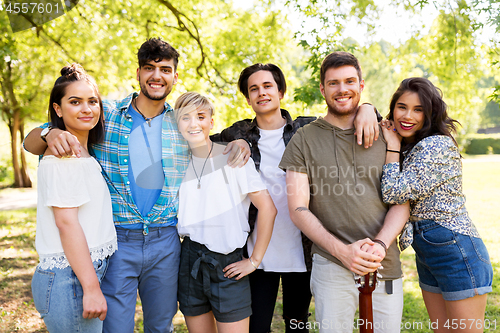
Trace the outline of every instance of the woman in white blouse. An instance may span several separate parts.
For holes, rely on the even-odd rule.
[[[210,141],[209,133],[213,126],[213,106],[207,98],[197,93],[189,92],[180,96],[176,102],[175,113],[179,130],[189,145],[192,157],[179,191],[178,228],[179,234],[183,237],[179,275],[178,301],[190,333],[244,333],[249,331],[249,318],[251,314],[251,296],[248,275],[256,269],[262,260],[270,240],[277,210],[251,159],[246,165],[240,168],[232,168],[227,165],[228,155],[223,154],[225,146]],[[259,210],[257,235],[254,249],[249,258],[243,258],[243,249],[250,230],[248,222],[248,212],[251,201]]]
[[[50,96],[49,111],[51,126],[41,132],[44,139],[51,127],[67,130],[77,138],[81,146],[81,158],[56,158],[50,147],[46,150],[38,168],[38,193],[36,247],[40,260],[32,280],[32,289],[35,306],[43,318],[49,332],[101,332],[107,309],[106,301],[100,289],[100,281],[105,274],[108,258],[117,248],[116,235],[113,223],[110,194],[101,172],[100,166],[88,151],[92,144],[101,141],[104,135],[103,107],[96,83],[78,63],[62,68],[60,77],[56,81]]]

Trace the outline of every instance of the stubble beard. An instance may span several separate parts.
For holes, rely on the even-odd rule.
[[[326,99],[325,98],[328,108],[328,113],[335,117],[345,117],[350,116],[356,113],[358,108],[360,98],[359,96],[354,100],[353,101],[352,106],[350,109],[346,110],[341,110],[335,106],[334,101],[332,98],[333,102],[331,102]]]
[[[151,100],[158,101],[165,99],[169,94],[171,91],[171,89],[168,89],[168,85],[166,85],[167,89],[166,89],[164,94],[160,96],[151,96],[148,91],[147,89],[147,85],[142,83],[140,79],[139,80],[141,92],[144,96]]]

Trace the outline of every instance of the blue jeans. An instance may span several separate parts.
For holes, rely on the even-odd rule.
[[[83,291],[80,283],[78,279],[70,266],[63,269],[56,268],[44,270],[37,267],[33,277],[31,286],[35,305],[45,323],[47,328],[50,333],[63,333],[74,332],[97,333],[101,333],[103,323],[99,318],[87,319],[83,319]],[[108,264],[108,259],[98,260],[93,263],[99,281],[101,281],[106,271]]]
[[[177,287],[180,256],[180,242],[176,227],[157,227],[149,229],[149,235],[143,235],[143,230],[132,230],[117,228],[118,249],[110,259],[109,267],[106,275],[102,282],[101,288],[108,304],[108,313],[104,321],[103,332],[108,333],[134,333],[134,319],[138,289],[141,300],[144,318],[144,333],[158,333],[173,332],[172,320],[177,311]]]

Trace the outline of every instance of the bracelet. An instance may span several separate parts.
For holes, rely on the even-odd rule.
[[[252,144],[249,139],[242,137],[238,137],[234,140],[238,140],[241,139],[245,141],[246,141],[250,148],[250,149],[252,148]]]
[[[401,152],[399,151],[394,150],[386,149],[386,152],[391,152],[401,154]]]
[[[254,263],[251,258],[250,256],[249,258],[248,258],[250,262],[255,269],[259,269],[258,268]]]
[[[386,245],[382,240],[378,239],[373,239],[373,242],[376,243],[380,244],[384,249],[385,250],[385,254],[387,254],[387,247]]]
[[[365,102],[365,103],[360,104],[362,105],[366,105],[364,104],[372,106],[374,109],[374,111],[377,117],[377,122],[378,122],[382,121],[383,117],[380,114],[377,109],[373,104]]]

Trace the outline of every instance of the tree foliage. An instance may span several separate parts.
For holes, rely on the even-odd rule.
[[[0,108],[2,116],[11,133],[12,157],[16,186],[30,186],[20,142],[24,134],[24,123],[30,119],[45,119],[49,91],[62,66],[72,62],[81,63],[96,79],[104,96],[119,97],[139,88],[134,76],[137,67],[136,50],[148,38],[158,36],[171,43],[180,53],[179,82],[169,99],[170,104],[183,92],[193,90],[208,94],[216,103],[216,129],[219,130],[237,120],[252,116],[251,110],[236,87],[237,78],[243,68],[256,62],[274,62],[282,68],[287,78],[289,93],[282,102],[295,115],[314,113],[323,103],[319,88],[319,68],[325,55],[335,50],[350,50],[360,59],[366,83],[364,99],[375,104],[385,114],[390,97],[402,78],[412,75],[427,76],[443,91],[453,116],[459,119],[467,132],[474,130],[487,96],[500,102],[500,86],[495,92],[490,86],[499,84],[500,45],[480,46],[476,40],[477,32],[487,23],[500,32],[500,0],[432,1],[441,14],[427,36],[417,34],[402,45],[392,45],[384,41],[361,46],[354,40],[343,35],[347,19],[354,19],[371,31],[376,25],[380,11],[375,0],[284,0],[286,5],[303,14],[298,22],[290,22],[272,0],[254,0],[254,7],[247,9],[233,6],[232,0],[81,0],[73,9],[57,19],[31,29],[13,34],[8,28],[8,22],[4,11],[0,11]],[[427,0],[400,0],[392,2],[416,13],[431,2]],[[302,27],[293,37],[291,30],[292,24]],[[486,15],[486,22],[478,20],[479,15]]]
[[[361,20],[366,17],[367,13],[375,12],[376,7],[373,1],[369,0],[342,1],[338,0],[312,0],[308,1],[294,0],[287,0],[286,5],[291,6],[297,11],[302,13],[301,30],[294,35],[300,46],[309,53],[309,57],[307,61],[306,68],[310,73],[310,77],[304,85],[295,90],[294,96],[296,101],[304,102],[307,106],[311,106],[322,101],[322,96],[319,90],[319,72],[323,58],[328,54],[334,51],[349,51],[353,52],[355,48],[351,44],[349,39],[345,39],[342,35],[344,28],[344,24],[348,17],[354,16]]]
[[[334,50],[347,50],[355,54],[360,60],[366,82],[364,96],[365,100],[371,101],[386,113],[390,98],[401,80],[410,76],[423,76],[429,78],[443,90],[445,99],[449,105],[452,116],[461,121],[463,128],[461,135],[474,131],[478,127],[480,113],[485,108],[487,96],[491,96],[498,100],[499,90],[492,94],[492,86],[483,86],[484,80],[495,76],[494,70],[488,69],[492,63],[498,71],[499,49],[477,44],[477,34],[488,24],[495,24],[495,29],[499,29],[499,0],[480,0],[469,2],[461,0],[455,2],[433,1],[432,5],[440,12],[428,35],[422,35],[418,32],[409,40],[402,45],[396,46],[383,41],[364,46],[359,45],[343,35],[346,18],[355,18],[366,26],[368,32],[375,26],[379,9],[374,2],[364,0],[336,1],[311,0],[306,2],[298,0],[287,0],[304,14],[304,28],[307,28],[307,20],[315,19],[325,25],[296,34],[297,39],[310,55],[307,65],[312,74],[308,85],[296,90],[295,99],[310,105],[323,101],[318,89],[319,67],[324,56]],[[402,5],[406,10],[417,13],[431,3],[426,0],[408,1],[395,1],[393,5]],[[479,14],[487,14],[487,21],[479,19]],[[489,52],[491,57],[491,63],[484,62]]]
[[[2,31],[0,42],[0,64],[2,93],[0,99],[2,115],[11,130],[12,152],[12,164],[16,175],[15,186],[30,186],[29,179],[21,175],[26,172],[26,166],[18,160],[25,154],[19,143],[24,134],[24,124],[27,119],[37,118],[46,113],[49,92],[62,66],[72,62],[78,62],[96,78],[103,96],[119,97],[138,89],[135,72],[137,65],[136,49],[149,37],[160,37],[172,44],[180,52],[179,82],[170,99],[171,105],[179,94],[189,90],[196,90],[210,95],[216,102],[218,118],[225,124],[247,115],[244,101],[234,88],[240,71],[246,66],[255,62],[265,62],[286,63],[288,57],[293,56],[294,44],[283,16],[264,2],[249,10],[234,8],[231,1],[211,0],[135,0],[103,0],[97,1],[81,0],[78,5],[64,15],[43,25],[13,34],[8,28],[7,18],[4,12],[0,12]]]
[[[452,117],[460,121],[463,129],[459,132],[462,136],[476,130],[479,123],[479,115],[486,104],[487,92],[479,86],[480,81],[484,74],[481,59],[485,56],[483,50],[475,44],[475,38],[473,28],[473,21],[469,12],[465,11],[466,5],[465,0],[457,3],[457,7],[448,12],[441,10],[428,35],[411,39],[400,49],[401,55],[396,63],[400,69],[399,80],[409,76],[421,76],[429,78],[439,88],[443,91],[445,101],[449,107],[449,112]]]
[[[494,102],[495,101],[490,101],[486,106],[483,113],[484,113],[484,118],[483,116],[481,125],[485,127],[490,127],[499,126],[500,122],[500,108],[499,104]]]

